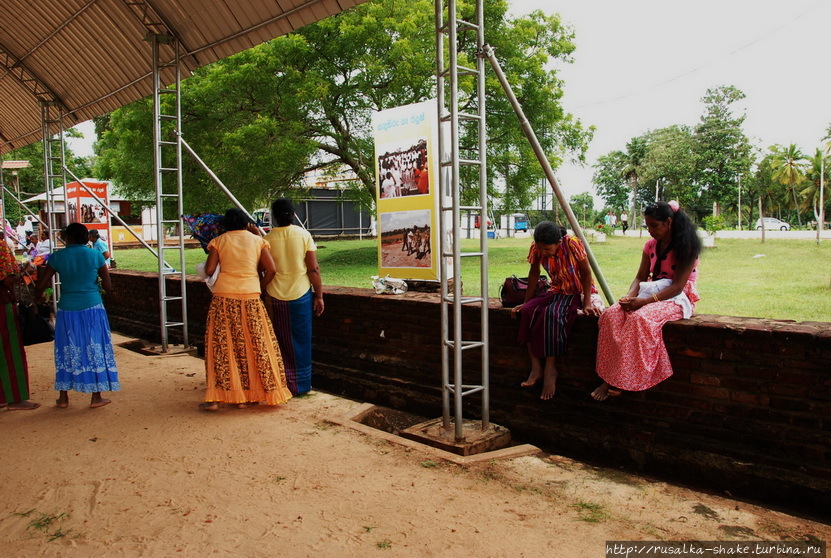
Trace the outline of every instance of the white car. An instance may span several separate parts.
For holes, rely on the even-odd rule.
[[[764,230],[777,230],[786,231],[790,230],[791,226],[789,223],[780,220],[775,218],[765,218],[763,219],[758,219],[755,226],[756,230],[762,230],[763,226],[761,221],[764,221]]]

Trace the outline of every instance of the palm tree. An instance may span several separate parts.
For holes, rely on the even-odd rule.
[[[820,200],[820,185],[824,182],[824,201],[829,201],[828,175],[828,171],[822,161],[823,153],[821,149],[817,148],[814,156],[809,161],[809,167],[806,173],[806,178],[807,186],[799,194],[804,197],[801,207],[806,210],[811,209],[814,213],[815,219],[819,224],[820,216],[819,206]],[[821,172],[825,171],[825,178],[821,181]]]
[[[632,215],[638,216],[638,195],[639,173],[641,169],[641,165],[646,155],[648,147],[646,139],[642,137],[634,137],[626,146],[626,153],[622,153],[625,164],[622,173],[623,177],[629,182],[633,194],[634,206]]]
[[[798,223],[800,227],[802,226],[800,213],[800,205],[797,198],[797,188],[805,179],[806,158],[795,144],[791,144],[786,148],[777,145],[771,148],[773,155],[772,166],[773,172],[772,177],[783,185],[787,187],[787,193],[793,197],[793,206],[796,211]]]

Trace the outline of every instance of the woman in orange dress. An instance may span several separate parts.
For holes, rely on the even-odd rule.
[[[234,208],[227,211],[224,218],[225,233],[213,239],[208,245],[209,254],[204,271],[211,277],[219,266],[219,273],[213,289],[213,296],[208,315],[206,338],[206,369],[207,389],[204,403],[199,408],[206,411],[218,411],[221,402],[235,404],[241,407],[262,402],[268,405],[282,404],[292,397],[286,383],[283,362],[275,335],[264,305],[260,299],[261,293],[276,275],[276,268],[266,241],[260,237],[254,225],[243,211]],[[261,275],[257,269],[265,270]]]

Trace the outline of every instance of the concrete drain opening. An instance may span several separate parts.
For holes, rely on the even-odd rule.
[[[486,431],[481,430],[481,421],[465,420],[463,427],[463,441],[456,442],[453,427],[447,432],[443,427],[443,422],[441,418],[429,420],[414,414],[369,404],[362,404],[345,416],[333,417],[332,421],[377,438],[423,451],[439,458],[459,464],[466,464],[495,459],[503,459],[535,454],[540,452],[539,448],[530,444],[510,445],[510,434],[508,430],[494,424]]]
[[[158,344],[153,344],[140,339],[137,339],[117,344],[117,346],[146,356],[176,356],[185,355],[196,356],[196,347],[184,347],[180,345],[168,345],[168,352],[162,352],[162,347]]]

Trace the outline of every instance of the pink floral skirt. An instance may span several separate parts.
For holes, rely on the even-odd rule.
[[[641,391],[651,388],[673,374],[668,353],[662,337],[662,327],[666,322],[682,319],[682,307],[670,300],[647,304],[636,311],[626,312],[616,303],[604,312],[599,319],[599,332],[596,369],[598,376],[613,387],[629,391]]]

